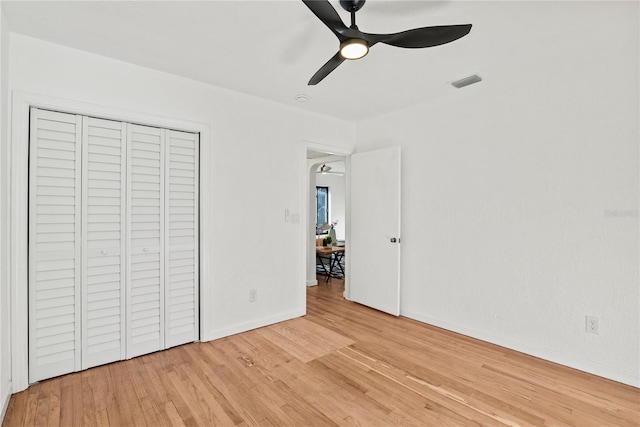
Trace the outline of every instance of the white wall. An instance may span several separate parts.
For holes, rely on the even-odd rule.
[[[2,420],[11,391],[11,342],[10,337],[9,270],[10,265],[9,258],[9,170],[8,115],[8,96],[9,44],[10,36],[5,18],[0,9],[0,421]]]
[[[640,331],[638,221],[639,197],[639,84],[638,3],[602,3],[599,7],[608,8],[602,19],[584,21],[599,22],[597,30],[585,24],[579,46],[556,40],[562,51],[553,46],[533,52],[525,48],[484,71],[484,82],[404,110],[358,123],[356,152],[400,144],[403,150],[401,314],[640,387]],[[585,315],[599,317],[600,335],[585,333]],[[574,18],[579,18],[581,2],[576,2]]]
[[[335,228],[337,240],[345,240],[345,205],[346,201],[345,186],[345,177],[340,175],[332,174],[316,174],[316,186],[320,186],[329,187],[329,210],[330,222],[339,221]]]
[[[210,288],[210,300],[200,302],[209,315],[206,320],[212,327],[205,332],[204,339],[212,339],[304,314],[306,297],[304,287],[302,225],[284,221],[284,211],[287,207],[292,214],[301,213],[304,189],[300,179],[305,168],[302,140],[352,147],[355,139],[355,125],[257,98],[16,34],[11,34],[10,89],[75,100],[178,119],[207,123],[211,128],[211,139],[202,143],[211,145],[211,158],[201,158],[201,179],[211,176],[211,205],[201,207],[201,221],[208,223],[212,231],[208,237],[216,242],[209,264],[211,280],[200,285]],[[278,257],[264,256],[273,251],[273,240],[276,235],[280,249]],[[249,290],[257,289],[258,302],[249,303]],[[280,165],[265,176],[264,167],[270,164]]]

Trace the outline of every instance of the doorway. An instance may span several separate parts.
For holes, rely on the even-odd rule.
[[[315,266],[316,280],[318,284],[328,283],[334,279],[344,280],[346,263],[345,257],[346,239],[345,231],[346,215],[346,200],[345,161],[341,159],[336,161],[328,161],[315,168],[315,177],[316,183],[315,192],[311,189],[311,198],[315,200],[315,239],[316,251]]]
[[[303,154],[304,174],[302,179],[303,193],[302,219],[303,223],[303,239],[305,250],[302,273],[302,281],[307,286],[319,285],[315,276],[316,240],[316,209],[315,196],[317,171],[324,164],[344,160],[345,196],[344,298],[398,316],[400,309],[400,206],[401,155],[399,146],[384,148],[352,154],[345,150],[332,150],[328,147],[305,143]]]
[[[306,178],[304,198],[305,202],[305,211],[304,215],[305,260],[304,270],[306,286],[326,285],[338,281],[342,282],[348,288],[348,187],[348,161],[347,152],[336,150],[332,147],[312,146],[307,145],[305,152]],[[317,261],[316,250],[316,245],[322,245],[323,240],[330,235],[335,236],[334,241],[328,247],[324,247],[325,251],[337,244],[334,250],[341,252],[339,256],[325,255],[325,271]],[[317,200],[318,190],[321,197],[320,215]],[[331,261],[336,261],[331,269]],[[323,274],[317,274],[319,270]]]

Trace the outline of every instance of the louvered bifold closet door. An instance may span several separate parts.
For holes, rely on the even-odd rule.
[[[126,124],[115,121],[85,117],[83,125],[83,155],[82,188],[83,211],[82,316],[83,331],[82,336],[82,369],[123,359],[125,355],[125,236],[126,180]]]
[[[129,246],[128,251],[128,285],[127,358],[156,351],[164,348],[164,203],[164,158],[163,154],[164,138],[164,131],[157,128],[129,124],[128,129],[128,187]]]
[[[29,381],[33,382],[79,370],[81,350],[80,345],[81,251],[81,181],[81,142],[82,116],[47,111],[31,108],[30,115],[29,231]]]
[[[166,221],[165,304],[166,320],[165,324],[166,348],[198,340],[198,188],[198,134],[168,130],[167,134],[166,149],[166,170],[165,197]]]

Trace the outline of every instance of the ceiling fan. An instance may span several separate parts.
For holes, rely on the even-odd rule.
[[[340,0],[340,4],[351,16],[351,24],[348,28],[343,22],[337,12],[331,5],[328,0],[302,0],[307,7],[334,33],[340,42],[340,50],[312,76],[308,85],[316,85],[341,64],[345,59],[354,60],[363,58],[372,46],[378,43],[382,43],[403,48],[423,48],[441,45],[454,41],[468,34],[471,30],[472,24],[424,27],[391,34],[372,34],[361,32],[356,25],[356,12],[364,6],[366,0]]]
[[[332,168],[332,167],[325,164],[324,164],[319,168],[317,169],[316,173],[321,174],[331,174],[343,176],[343,172],[331,172]]]

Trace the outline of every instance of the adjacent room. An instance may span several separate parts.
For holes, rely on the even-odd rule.
[[[311,167],[309,178],[310,210],[309,220],[315,224],[315,232],[309,236],[315,241],[315,248],[307,256],[310,261],[314,257],[314,262],[309,262],[307,274],[307,285],[316,285],[318,281],[327,282],[334,278],[339,279],[344,279],[346,270],[346,193],[345,162],[343,158],[326,157],[326,153],[320,153],[310,150],[307,155],[308,163]]]
[[[432,426],[640,426],[640,3],[635,1],[277,0],[253,1],[0,1],[0,418],[3,426],[159,425]]]

